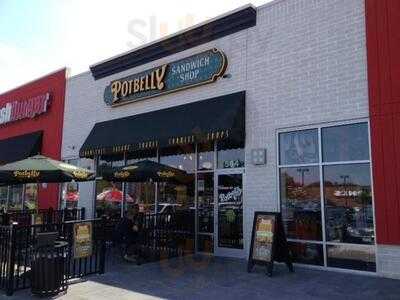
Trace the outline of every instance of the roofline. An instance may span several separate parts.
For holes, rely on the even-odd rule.
[[[183,34],[189,31],[203,26],[207,24],[222,18],[239,11],[249,8],[257,9],[257,7],[250,3],[245,5],[244,5],[233,10],[226,12],[215,17],[204,21],[184,29],[178,31],[150,42],[146,43],[135,48],[121,53],[93,64],[88,67],[91,68],[104,63],[108,62],[125,55],[135,52],[139,50],[155,44],[163,42],[169,39]]]
[[[227,36],[247,29],[256,25],[257,19],[257,9],[253,4],[248,4],[203,22],[141,46],[134,49],[112,57],[102,61],[89,67],[95,80],[97,80],[157,60],[180,52]]]

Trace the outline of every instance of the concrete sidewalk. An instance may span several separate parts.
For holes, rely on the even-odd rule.
[[[400,299],[400,281],[374,277],[315,270],[296,268],[294,273],[289,273],[284,266],[277,266],[273,277],[269,278],[265,275],[263,268],[256,268],[254,272],[250,274],[246,272],[246,265],[244,261],[202,257],[201,258],[186,257],[138,266],[131,264],[114,264],[105,275],[88,277],[86,281],[71,285],[66,295],[57,296],[57,299],[72,299],[76,300],[91,299],[101,300],[150,299],[264,299],[335,299]],[[29,290],[16,292],[12,298],[0,293],[0,299],[19,300],[31,298]]]

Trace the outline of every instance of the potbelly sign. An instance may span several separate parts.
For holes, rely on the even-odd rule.
[[[107,105],[111,106],[115,106],[156,96],[177,91],[188,88],[213,82],[223,75],[227,66],[227,60],[225,54],[217,49],[212,49],[177,61],[159,66],[124,78],[112,81],[105,89],[104,94],[104,100]]]

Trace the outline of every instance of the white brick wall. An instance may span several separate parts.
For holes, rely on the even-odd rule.
[[[388,245],[378,245],[377,254],[378,263],[377,266],[377,272],[382,276],[395,279],[400,279],[400,246]]]
[[[66,102],[62,154],[64,158],[76,157],[83,142],[96,122],[114,119],[201,100],[242,90],[246,90],[246,161],[244,223],[246,257],[249,243],[253,214],[254,210],[279,210],[279,204],[277,192],[276,141],[276,133],[278,129],[329,122],[368,118],[368,95],[364,0],[278,0],[258,8],[257,19],[257,26],[226,37],[94,82],[89,72],[78,75],[68,80]],[[112,80],[200,52],[216,46],[227,54],[229,64],[227,72],[233,76],[228,79],[222,79],[215,83],[114,108],[107,107],[103,101],[104,87]],[[400,258],[400,247],[395,247],[389,256],[387,248],[378,248],[378,272],[385,274],[394,273],[387,258],[394,257]],[[250,162],[251,148],[267,147],[267,166],[253,166]],[[93,184],[87,183],[81,191],[81,199],[92,199]]]
[[[258,10],[257,27],[248,30],[247,55],[247,100],[246,104],[247,132],[246,142],[248,158],[246,169],[246,189],[245,228],[247,245],[249,244],[254,210],[279,210],[277,172],[276,133],[278,129],[298,126],[368,117],[368,92],[366,64],[365,25],[364,0],[281,0],[264,6]],[[249,160],[251,148],[267,147],[268,163],[266,167],[252,166]]]

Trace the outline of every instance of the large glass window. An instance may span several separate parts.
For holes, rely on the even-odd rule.
[[[22,185],[6,186],[0,187],[0,209],[20,210],[23,209],[30,210],[34,210],[38,208],[38,184],[25,184],[27,185]]]
[[[210,142],[212,143],[200,144],[199,144],[197,148],[198,154],[198,170],[202,171],[207,170],[213,170],[214,168],[214,155],[215,151],[214,150],[214,143]]]
[[[324,166],[324,183],[326,230],[326,236],[328,241],[361,244],[374,244],[374,227],[371,188],[370,169],[370,164],[353,164],[351,165],[338,165]]]
[[[124,155],[123,154],[119,155],[104,155],[99,157],[98,161],[97,170],[96,191],[96,216],[99,217],[106,215],[112,218],[117,218],[121,217],[123,200],[124,196],[122,183],[117,183],[106,181],[101,178],[103,171],[109,168],[116,167],[124,166],[125,162]]]
[[[217,144],[217,153],[218,169],[239,168],[243,168],[245,165],[245,158],[244,143],[234,143],[231,141],[219,141]]]
[[[312,130],[307,130],[284,133],[279,135],[280,165],[306,164],[313,163],[318,163],[319,159],[318,144],[318,133],[316,129],[310,129]]]
[[[369,160],[369,148],[368,127],[367,123],[357,123],[359,124],[346,125],[323,128],[322,131],[322,139],[323,161],[326,162],[349,161],[364,160]]]
[[[122,154],[120,155],[106,155],[100,156],[98,160],[97,171],[97,177],[101,177],[104,170],[114,167],[117,167],[124,166],[125,161],[124,160],[124,155]]]
[[[139,204],[139,211],[143,213],[155,213],[155,183],[142,183],[126,182],[125,185],[126,192],[125,207],[128,211],[134,204]]]
[[[155,183],[148,182],[144,183],[126,182],[125,185],[125,196],[126,194],[125,203],[125,209],[128,210],[135,204],[138,204],[140,212],[149,214],[156,212],[155,202],[156,196],[156,187]],[[147,150],[136,151],[132,153],[126,153],[126,165],[130,165],[144,160],[148,160],[158,162],[157,153],[157,149],[145,149]]]
[[[166,165],[179,169],[183,170],[189,173],[195,172],[195,160],[196,158],[195,153],[195,149],[194,145],[181,145],[183,146],[172,147],[160,149],[160,163]]]
[[[121,210],[123,198],[122,183],[116,183],[110,182],[103,180],[96,180],[96,216],[99,217],[106,215],[112,218],[119,218],[121,215]]]
[[[157,149],[150,149],[118,156],[102,156],[98,158],[96,186],[96,217],[107,215],[111,217],[120,217],[123,209],[127,209],[134,204],[139,204],[140,211],[144,213],[175,213],[178,224],[182,224],[182,228],[189,233],[184,242],[184,251],[193,252],[196,242],[198,251],[212,253],[216,243],[219,247],[239,249],[243,249],[243,177],[240,169],[236,174],[225,174],[233,171],[219,171],[218,197],[219,201],[215,201],[214,184],[216,169],[226,169],[243,168],[245,164],[245,158],[244,143],[235,143],[223,141],[190,145],[182,145]],[[129,165],[144,160],[152,160],[187,172],[192,179],[189,183],[184,184],[164,183],[134,183],[130,182],[120,183],[108,182],[102,179],[102,173],[105,169],[123,165],[124,160]],[[217,229],[219,237],[218,241],[213,238]],[[214,228],[217,217],[219,226]],[[197,221],[195,218],[197,208]]]
[[[25,187],[25,194],[24,205],[24,209],[33,210],[37,209],[38,207],[38,184],[26,184]]]
[[[186,184],[160,183],[158,185],[159,194],[158,197],[158,202],[157,213],[170,213],[179,210],[189,211],[194,211],[195,208],[194,203],[194,186],[195,178],[192,174],[192,181]]]
[[[7,207],[8,197],[8,186],[1,186],[0,189],[0,210],[2,210],[6,208]]]
[[[16,185],[10,186],[9,194],[8,209],[15,210],[21,210],[23,206],[23,205],[24,185],[20,184],[22,185]]]
[[[76,182],[71,182],[67,183],[62,184],[62,207],[65,208],[76,208],[78,207],[79,199],[79,184]],[[66,161],[69,164],[80,167],[79,166],[79,159],[71,159]]]
[[[132,153],[127,153],[126,156],[126,165],[128,165],[144,160],[148,160],[157,162],[157,149],[148,149],[146,150],[136,151]]]
[[[288,238],[320,241],[322,238],[321,211],[321,202],[319,167],[299,167],[297,168],[280,168],[280,174],[281,188],[280,192],[282,209],[282,216],[287,233]]]
[[[370,164],[368,122],[325,127],[323,126],[305,130],[279,133],[279,167],[281,208],[286,231],[295,260],[302,263],[368,271],[375,271],[375,258],[374,245],[375,241],[373,208],[371,186],[371,168]]]
[[[79,197],[79,188],[78,183],[74,182],[70,182],[68,183],[64,183],[63,185],[62,198],[63,202],[62,206],[65,208],[76,208],[78,207]]]

